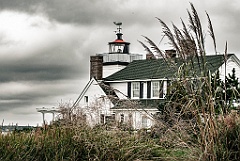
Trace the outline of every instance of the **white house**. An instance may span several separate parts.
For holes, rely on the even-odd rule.
[[[112,114],[111,108],[115,107],[114,106],[114,105],[107,95],[98,81],[93,77],[88,83],[83,90],[79,97],[78,106],[81,107],[81,112],[86,116],[86,120],[90,126],[94,126],[94,125],[102,123],[102,124],[106,122],[105,120],[106,116],[111,116]]]
[[[170,68],[163,58],[155,59],[151,59],[151,56],[147,55],[146,59],[142,59],[141,54],[129,54],[129,47],[130,43],[126,42],[122,39],[121,27],[119,26],[116,40],[109,43],[109,53],[94,55],[96,56],[91,56],[91,64],[90,75],[91,79],[83,90],[78,100],[78,107],[85,113],[87,122],[91,126],[108,123],[108,120],[114,120],[116,124],[125,124],[129,125],[135,129],[148,128],[155,124],[154,115],[158,112],[158,106],[160,102],[163,102],[168,91],[169,81],[175,77],[176,69]],[[207,66],[211,73],[214,73],[219,70],[221,78],[225,78],[225,74],[231,73],[233,68],[235,68],[237,77],[240,77],[240,60],[233,54],[229,54],[225,66],[224,59],[224,55],[210,55],[206,56]],[[177,58],[173,58],[175,65],[179,66],[183,63]],[[172,54],[170,55],[175,56],[174,49],[166,52]]]

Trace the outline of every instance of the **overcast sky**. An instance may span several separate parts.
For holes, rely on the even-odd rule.
[[[43,107],[57,107],[61,102],[66,103],[70,103],[76,100],[82,89],[89,79],[89,56],[98,53],[108,52],[107,42],[114,40],[116,27],[112,22],[120,20],[123,24],[123,38],[132,44],[130,48],[132,53],[146,53],[137,40],[144,41],[141,35],[147,36],[160,45],[162,50],[170,48],[166,43],[159,43],[162,37],[162,32],[160,24],[155,17],[160,18],[168,24],[174,23],[180,27],[180,18],[187,22],[187,9],[190,9],[189,0],[0,0],[0,124],[4,119],[4,124],[35,125],[43,123],[41,114],[36,112],[36,108]],[[238,58],[240,55],[240,47],[239,43],[240,33],[240,0],[191,0],[197,10],[202,22],[206,37],[208,37],[205,11],[207,11],[211,17],[217,41],[218,52],[223,54],[225,42],[228,41],[228,52],[237,54]],[[213,52],[211,41],[207,41],[208,53]]]

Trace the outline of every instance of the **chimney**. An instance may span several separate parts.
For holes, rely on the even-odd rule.
[[[176,50],[172,49],[168,50],[165,50],[165,54],[166,58],[176,58]]]
[[[147,55],[146,53],[146,59],[148,60],[152,59],[156,59],[154,55],[152,53],[148,53]]]
[[[93,77],[98,80],[101,80],[102,79],[103,67],[103,56],[97,55],[95,56],[91,56],[90,59],[90,80]]]

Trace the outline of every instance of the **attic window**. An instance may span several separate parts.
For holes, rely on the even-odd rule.
[[[84,96],[84,102],[87,103],[88,103],[88,96]]]

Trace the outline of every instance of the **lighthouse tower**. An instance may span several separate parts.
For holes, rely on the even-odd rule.
[[[109,47],[109,53],[97,54],[95,56],[91,56],[91,61],[90,59],[91,64],[90,71],[90,77],[94,77],[99,80],[108,76],[126,67],[131,61],[136,60],[142,59],[142,55],[140,54],[134,54],[130,53],[130,43],[123,40],[122,27],[121,28],[122,24],[121,22],[114,22],[114,23],[117,27],[116,35],[116,39],[113,41],[108,43]]]

